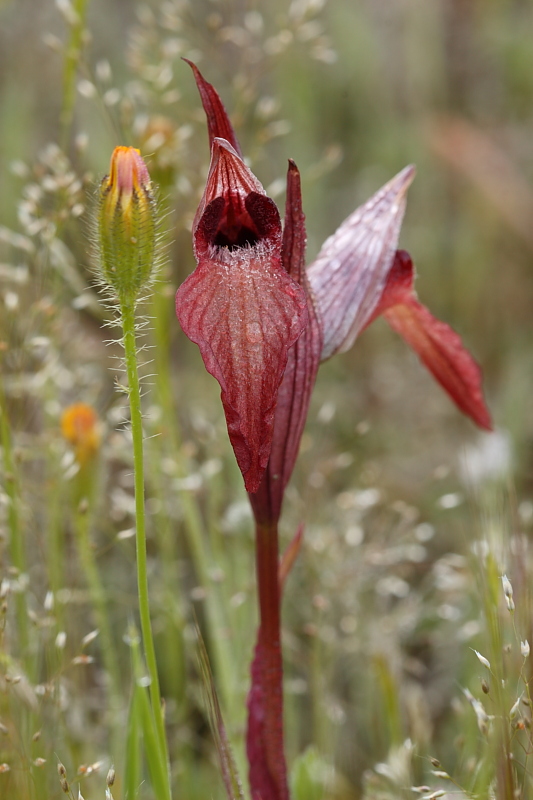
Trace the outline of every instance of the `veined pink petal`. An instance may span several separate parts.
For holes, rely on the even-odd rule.
[[[290,277],[281,264],[281,225],[276,207],[234,150],[225,140],[214,139],[212,162],[206,193],[210,202],[202,204],[199,218],[196,223],[195,246],[198,267],[179,289],[176,296],[176,311],[184,332],[199,346],[206,368],[220,383],[229,436],[248,491],[256,492],[270,455],[277,395],[287,361],[288,352],[307,324],[307,302],[304,290]]]
[[[212,85],[205,80],[199,70],[193,62],[185,58],[183,59],[192,68],[208,123],[209,145],[212,146],[214,138],[218,137],[227,140],[238,154],[242,157],[242,153],[237,139],[227,113],[218,93]]]
[[[462,411],[481,427],[488,430],[492,429],[491,417],[484,400],[482,390],[482,374],[479,366],[464,346],[458,334],[448,325],[434,317],[427,308],[418,301],[413,287],[415,274],[413,263],[408,253],[404,251],[397,251],[382,297],[370,321],[382,313],[393,329],[403,337],[419,356],[421,360]]]
[[[414,177],[415,169],[410,165],[378,191],[369,201],[355,211],[324,244],[318,256],[308,270],[309,279],[324,327],[323,360],[338,352],[343,352],[350,348],[358,335],[368,322],[382,294],[398,242],[399,232],[405,209],[406,192]]]
[[[302,208],[300,175],[295,163],[290,160],[288,172],[285,221],[283,237],[282,262],[288,274],[302,286],[307,295],[309,319],[305,330],[290,350],[282,382],[279,389],[270,459],[259,490],[250,497],[256,521],[279,519],[285,489],[294,468],[307,415],[312,391],[320,362],[323,341],[322,327],[309,285],[305,268],[305,248],[306,242],[305,219]]]

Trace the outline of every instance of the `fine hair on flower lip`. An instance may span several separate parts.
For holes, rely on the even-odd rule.
[[[221,264],[226,264],[228,267],[239,261],[239,258],[249,258],[251,254],[259,258],[266,258],[272,255],[275,250],[275,245],[268,240],[260,239],[253,243],[247,242],[237,247],[229,247],[225,245],[214,244],[209,246],[208,256],[212,258],[216,258]]]

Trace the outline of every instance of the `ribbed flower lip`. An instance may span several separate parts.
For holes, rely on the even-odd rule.
[[[256,492],[270,456],[277,395],[287,362],[288,351],[304,330],[308,319],[305,290],[285,271],[281,261],[282,241],[281,220],[276,206],[227,139],[216,137],[212,141],[211,164],[203,197],[194,222],[194,249],[198,266],[177,292],[176,311],[183,329],[189,338],[199,346],[207,369],[220,383],[229,436],[248,491]]]

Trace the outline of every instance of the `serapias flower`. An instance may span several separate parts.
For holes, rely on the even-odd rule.
[[[208,370],[219,381],[231,441],[249,493],[257,493],[271,454],[270,479],[257,498],[251,498],[257,513],[279,515],[282,493],[293,469],[319,361],[350,348],[358,335],[380,313],[407,340],[461,409],[482,427],[490,429],[492,423],[482,395],[480,370],[453,330],[433,317],[418,301],[413,289],[414,271],[409,255],[395,253],[405,206],[406,191],[414,175],[414,167],[407,167],[350,216],[328,240],[306,273],[304,266],[305,224],[302,210],[298,169],[290,163],[283,246],[279,216],[274,204],[242,160],[240,148],[226,112],[215,89],[206,81],[191,63],[206,113],[212,154],[207,185],[194,222],[194,246],[198,267],[177,292],[176,305],[178,317],[187,335],[199,345]]]
[[[313,387],[320,362],[351,347],[360,332],[380,313],[409,343],[459,407],[483,428],[492,427],[481,389],[481,371],[455,333],[420,304],[413,289],[414,269],[409,255],[396,249],[408,190],[415,168],[408,166],[351,215],[325,243],[314,263],[305,271],[305,220],[302,208],[299,173],[293,161],[289,163],[283,239],[278,211],[243,161],[237,138],[216,91],[191,63],[207,117],[211,152],[211,164],[204,195],[194,221],[194,248],[198,266],[177,292],[176,310],[185,333],[199,345],[206,367],[220,382],[229,435],[249,493],[256,524],[256,564],[260,612],[260,621],[248,703],[247,749],[252,800],[288,800],[289,795],[283,747],[282,667],[280,632],[280,588],[302,535],[298,535],[280,572],[278,548],[278,525],[284,493],[296,460]]]
[[[115,148],[111,158],[109,174],[101,182],[98,199],[97,230],[97,245],[99,265],[103,280],[119,297],[128,296],[135,300],[143,288],[150,280],[155,265],[157,215],[149,172],[138,150],[131,147],[120,146]]]
[[[220,121],[227,118],[217,95],[195,70],[210,119],[211,163],[205,191],[194,221],[193,231],[194,251],[198,266],[176,293],[176,312],[186,335],[199,346],[206,368],[219,381],[230,439],[248,491],[256,492],[269,459],[278,390],[284,374],[289,350],[306,328],[308,316],[305,291],[288,273],[282,263],[282,227],[277,207],[245,164],[235,146],[236,140]],[[233,143],[215,134],[220,132],[229,136]]]

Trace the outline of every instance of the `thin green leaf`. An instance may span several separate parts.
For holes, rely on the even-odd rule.
[[[135,700],[137,707],[136,713],[139,727],[142,733],[147,763],[154,792],[158,800],[172,800],[169,773],[167,768],[166,753],[161,749],[153,711],[148,693],[145,687],[145,676],[139,646],[139,635],[130,635],[134,676],[135,680]]]
[[[150,703],[148,693],[144,688],[140,687],[139,700],[141,723],[147,761],[154,793],[158,800],[171,800],[171,792],[169,782],[169,778],[164,754],[160,750],[153,712]]]
[[[126,738],[126,761],[125,765],[124,794],[125,800],[135,800],[142,778],[141,728],[140,708],[139,695],[144,690],[135,682],[130,704]]]

